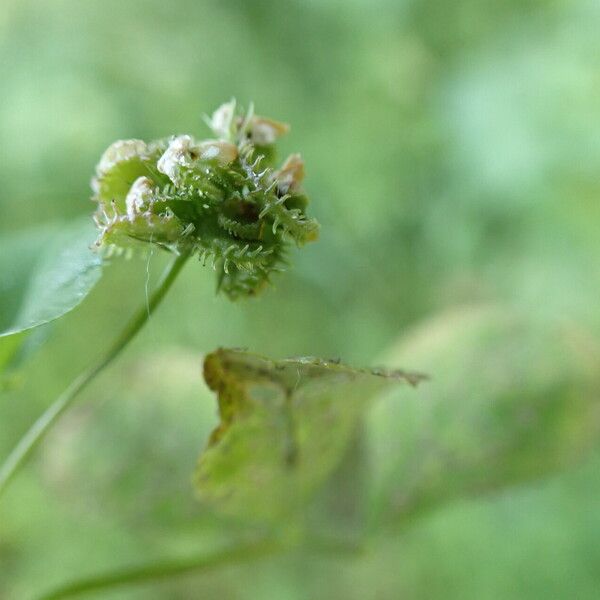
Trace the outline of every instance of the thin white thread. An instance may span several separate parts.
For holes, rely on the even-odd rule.
[[[145,294],[146,306],[148,318],[150,318],[149,290],[150,272],[150,262],[152,257],[154,253],[154,246],[152,245],[149,253],[147,262],[146,267]],[[151,233],[150,240],[151,245],[153,241]]]
[[[293,391],[295,393],[300,383],[301,377],[300,368],[298,368],[297,371],[297,379],[294,386]]]

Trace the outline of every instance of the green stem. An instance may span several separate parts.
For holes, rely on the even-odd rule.
[[[293,549],[281,542],[267,539],[261,541],[226,549],[216,553],[185,559],[165,561],[143,566],[123,569],[97,576],[79,580],[56,589],[48,594],[42,596],[39,600],[59,600],[91,592],[103,591],[122,586],[148,583],[190,573],[207,572],[224,566],[244,564],[285,552]],[[328,555],[338,558],[348,556],[358,556],[362,551],[361,547],[342,540],[320,540],[306,545],[305,549],[311,552]]]
[[[56,589],[48,594],[42,596],[40,600],[57,600],[74,596],[85,593],[99,591],[127,585],[146,583],[194,572],[209,571],[227,564],[238,564],[260,559],[269,555],[276,553],[279,548],[276,543],[267,541],[246,545],[212,554],[185,559],[160,562],[153,564],[114,571],[106,574],[79,580]]]
[[[57,398],[35,422],[21,439],[9,455],[0,468],[0,497],[12,478],[51,427],[72,404],[82,390],[105,368],[113,361],[141,329],[156,309],[173,283],[189,256],[188,254],[182,254],[175,258],[164,273],[162,278],[149,300],[138,310],[109,350],[100,360],[78,376],[61,395]]]

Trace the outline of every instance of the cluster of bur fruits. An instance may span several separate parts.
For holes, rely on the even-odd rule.
[[[292,154],[280,166],[276,165],[275,143],[289,128],[285,124],[238,109],[234,100],[218,108],[207,122],[214,135],[213,139],[198,140],[190,135],[181,135],[148,143],[137,139],[117,141],[106,150],[97,166],[92,185],[98,208],[94,217],[99,230],[98,247],[112,251],[153,244],[177,254],[197,254],[203,262],[211,261],[218,275],[218,289],[233,299],[257,294],[270,280],[270,276],[285,266],[285,251],[290,242],[300,245],[318,238],[318,222],[305,214],[308,200],[302,189],[304,165],[299,154]]]

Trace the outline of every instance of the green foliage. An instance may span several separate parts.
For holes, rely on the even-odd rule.
[[[101,276],[101,258],[89,250],[93,240],[93,228],[87,220],[76,223],[61,223],[33,228],[4,237],[0,243],[0,334],[0,387],[11,387],[13,379],[8,372],[14,371],[29,353],[37,347],[45,334],[36,332],[35,336],[31,337],[31,330],[59,318],[77,306],[89,293]]]
[[[127,248],[135,243],[154,244],[178,254],[198,254],[203,263],[210,258],[217,273],[218,288],[233,299],[256,294],[269,282],[272,273],[283,269],[286,246],[290,240],[300,245],[318,238],[318,223],[305,215],[307,200],[301,188],[305,168],[299,155],[291,155],[279,169],[275,169],[275,143],[278,137],[288,131],[287,125],[254,115],[252,108],[246,113],[236,111],[236,103],[232,101],[219,108],[208,122],[217,138],[200,141],[186,134],[148,144],[140,140],[117,141],[106,150],[99,163],[92,184],[98,206],[96,222],[100,230],[98,245],[112,248]]]
[[[101,258],[90,249],[93,238],[93,229],[88,221],[72,224],[63,223],[28,230],[5,237],[0,244],[1,299],[0,312],[0,336],[10,336],[39,326],[58,318],[71,310],[81,302],[99,279],[101,272]]]
[[[389,353],[389,364],[424,365],[437,375],[416,390],[390,392],[370,409],[373,400],[392,388],[395,378],[415,385],[421,378],[415,374],[356,370],[336,363],[309,358],[275,361],[240,351],[220,350],[206,357],[204,372],[209,387],[218,392],[220,422],[200,460],[195,479],[199,496],[215,510],[245,520],[260,518],[277,522],[308,505],[316,489],[328,479],[345,458],[359,422],[368,415],[364,450],[369,458],[367,476],[363,483],[367,506],[364,514],[376,530],[390,523],[404,523],[416,513],[461,496],[514,485],[563,469],[590,451],[600,432],[600,381],[597,368],[600,363],[600,349],[588,340],[585,354],[579,350],[582,332],[544,322],[533,324],[505,309],[472,307],[439,317],[406,337]],[[354,463],[345,476],[358,477],[359,465]],[[353,490],[359,499],[363,495],[356,480]]]
[[[212,433],[208,447],[201,456],[195,478],[200,499],[210,504],[215,509],[245,520],[257,518],[277,521],[303,507],[319,484],[323,482],[340,461],[352,436],[375,396],[399,381],[416,385],[421,376],[400,371],[374,371],[354,369],[335,362],[311,358],[302,358],[277,361],[240,351],[222,349],[206,356],[203,373],[210,388],[217,391],[221,424]]]
[[[390,363],[423,370],[432,378],[415,390],[403,388],[373,403],[338,466],[317,487],[317,531],[361,522],[363,508],[378,531],[364,556],[327,561],[303,549],[221,569],[98,595],[123,600],[178,598],[296,599],[430,598],[434,600],[598,598],[600,457],[593,453],[583,465],[572,464],[589,434],[577,415],[584,415],[600,331],[599,141],[600,136],[598,3],[582,0],[293,1],[139,0],[98,2],[5,0],[0,21],[2,57],[0,236],[40,222],[88,215],[89,175],[102,150],[117,138],[153,140],[196,127],[201,109],[234,95],[294,124],[294,134],[277,141],[281,159],[299,147],[310,168],[306,195],[322,199],[310,209],[324,226],[320,242],[297,253],[294,269],[258,302],[233,304],[214,300],[213,280],[189,266],[136,344],[88,390],[0,501],[0,598],[29,598],[74,578],[235,547],[232,523],[211,524],[206,504],[194,503],[190,480],[199,446],[205,446],[215,420],[214,401],[200,383],[200,352],[223,345],[248,347],[267,356],[340,356],[352,364],[378,364],[384,351]],[[54,334],[0,399],[0,450],[2,460],[63,384],[111,342],[119,323],[143,303],[169,257],[164,252],[148,252],[144,260],[116,261],[84,306],[52,324]],[[452,308],[484,301],[521,314],[514,326],[506,315],[454,318]],[[250,241],[257,227],[221,214],[218,231]],[[534,428],[514,414],[522,399],[540,416]],[[141,165],[124,172],[118,198],[126,198]],[[28,332],[0,338],[0,347],[11,353]],[[422,351],[408,329],[430,332]],[[574,465],[547,479],[538,476],[562,465]],[[167,242],[182,230],[174,219]],[[20,349],[9,360],[9,373],[23,353]],[[506,444],[501,452],[489,448],[494,439]],[[119,236],[116,242],[129,246],[135,239]],[[142,165],[142,176],[160,177]],[[489,358],[503,369],[482,366]]]

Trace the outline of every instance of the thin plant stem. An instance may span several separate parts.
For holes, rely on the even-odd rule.
[[[78,396],[121,352],[142,328],[160,303],[172,285],[188,258],[189,254],[181,254],[175,258],[167,268],[151,297],[137,311],[110,348],[98,361],[79,375],[34,423],[21,439],[6,459],[0,468],[0,497],[4,491],[9,482],[60,416],[70,407]]]
[[[142,585],[192,573],[196,574],[212,571],[222,567],[233,566],[261,560],[294,549],[281,541],[265,539],[257,542],[243,544],[211,554],[204,554],[197,557],[175,560],[168,560],[138,567],[126,568],[75,581],[60,587],[43,596],[38,600],[60,600],[92,592],[105,591],[116,588],[133,585]],[[305,550],[314,553],[328,555],[334,558],[356,557],[362,553],[363,547],[343,540],[320,540],[310,542],[304,546]]]
[[[200,556],[184,559],[163,561],[137,567],[125,568],[108,573],[76,581],[54,590],[48,594],[42,596],[39,600],[56,600],[73,597],[82,594],[131,585],[149,583],[191,573],[207,572],[226,565],[239,564],[261,559],[277,552],[280,547],[274,542],[268,541],[249,544],[211,554],[204,554]]]

